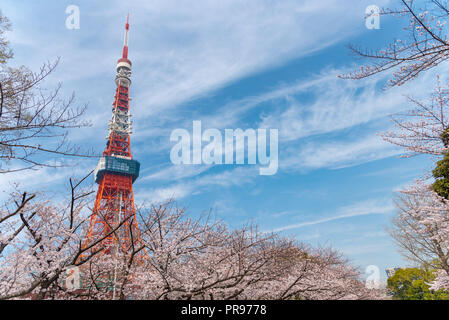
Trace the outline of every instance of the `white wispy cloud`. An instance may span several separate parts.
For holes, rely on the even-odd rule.
[[[29,193],[34,192],[40,192],[55,191],[55,186],[57,191],[61,194],[69,189],[64,190],[64,185],[68,187],[69,178],[80,179],[86,176],[92,169],[94,165],[92,161],[79,161],[73,160],[64,162],[65,166],[61,167],[41,167],[34,170],[17,171],[8,173],[0,174],[0,200],[5,200],[10,192],[17,187],[18,189]],[[92,183],[93,185],[93,177],[92,177],[86,181],[87,184]],[[46,164],[55,164],[55,162],[49,162]],[[21,167],[12,167],[16,169]]]
[[[361,14],[366,6],[358,3],[349,5],[335,0],[325,0],[318,2],[309,0],[297,1],[286,0],[281,2],[242,1],[228,1],[219,3],[212,1],[184,2],[156,1],[146,4],[142,2],[138,12],[132,14],[138,32],[133,41],[141,49],[144,43],[152,44],[146,50],[139,50],[134,56],[136,64],[142,66],[139,72],[150,86],[136,96],[139,106],[139,115],[149,115],[164,111],[190,99],[209,92],[235,80],[277,65],[283,64],[290,59],[302,57],[333,44],[346,37],[362,30],[355,27],[363,24],[363,18]],[[336,17],[346,16],[338,24],[334,23]],[[139,29],[146,30],[145,34],[139,33]],[[122,3],[118,6],[129,6]],[[140,80],[136,73],[136,81]]]
[[[18,22],[11,36],[12,44],[33,50],[33,58],[18,55],[18,59],[27,59],[27,64],[37,65],[51,57],[62,56],[61,71],[65,79],[82,90],[86,87],[85,80],[99,74],[108,75],[113,73],[113,65],[120,51],[124,12],[131,11],[130,56],[135,65],[133,94],[135,98],[134,114],[142,118],[163,112],[193,98],[206,94],[235,80],[272,67],[284,64],[291,59],[302,57],[329,46],[353,34],[362,32],[364,8],[368,2],[346,3],[335,0],[323,0],[318,2],[313,0],[286,0],[281,2],[265,1],[242,1],[235,0],[220,2],[207,0],[194,2],[158,0],[154,1],[109,1],[107,6],[79,0],[81,16],[81,29],[77,31],[65,30],[64,24],[66,15],[62,5],[47,9],[36,5],[35,10],[45,10],[61,17],[50,25],[37,14],[33,14],[32,7],[23,5],[15,11],[16,1],[5,1],[6,11]],[[41,28],[30,28],[30,25],[41,25],[46,28],[52,28],[51,32],[42,32]],[[85,45],[90,39],[96,45]]]
[[[405,102],[404,93],[410,90],[418,97],[425,95],[434,85],[434,74],[429,74],[410,84],[408,90],[403,87],[382,91],[378,89],[385,79],[382,77],[372,78],[360,81],[350,81],[339,79],[337,75],[346,72],[348,69],[326,69],[310,79],[283,86],[257,96],[250,97],[228,103],[221,107],[217,112],[202,118],[203,130],[207,128],[231,128],[237,126],[245,115],[262,105],[273,105],[271,113],[262,113],[260,123],[253,123],[256,127],[280,129],[280,170],[299,171],[327,168],[337,169],[394,156],[400,154],[400,150],[383,141],[377,134],[380,127],[372,124],[382,120],[390,114],[410,107]],[[198,189],[200,185],[199,181],[194,182],[196,176],[201,174],[203,183],[220,184],[213,179],[220,179],[215,175],[203,175],[209,167],[204,166],[180,167],[169,165],[163,169],[155,172],[142,179],[147,180],[173,181],[179,179],[190,179]],[[344,129],[348,131],[362,124],[371,124],[354,136],[334,135]],[[192,120],[188,119],[175,125],[191,130]],[[168,152],[170,145],[167,138],[167,144],[157,146]],[[313,98],[302,102],[301,95],[306,93]],[[252,169],[244,167],[240,170]]]
[[[166,187],[152,188],[148,188],[145,190],[141,189],[134,193],[134,198],[139,202],[162,202],[166,200],[173,199],[179,200],[191,195],[194,190],[193,186],[188,184],[178,185],[174,185]]]
[[[254,167],[236,167],[236,168],[218,173],[207,174],[200,177],[191,178],[190,180],[172,184],[168,186],[153,188],[147,188],[146,190],[138,191],[135,197],[138,201],[147,201],[154,202],[163,201],[170,198],[174,198],[178,200],[194,194],[199,194],[209,190],[212,187],[216,186],[226,188],[252,183],[258,175],[258,170]]]
[[[215,1],[155,1],[112,1],[106,6],[85,1],[79,1],[82,19],[80,32],[64,30],[65,11],[61,11],[60,26],[49,33],[36,28],[30,28],[30,24],[43,23],[38,15],[14,9],[15,2],[7,1],[6,9],[18,19],[11,37],[12,44],[33,51],[33,55],[18,55],[18,61],[37,66],[50,57],[63,56],[58,74],[70,87],[83,94],[83,99],[95,99],[97,104],[89,112],[89,117],[94,123],[94,127],[78,132],[72,138],[94,141],[100,141],[99,129],[105,130],[113,88],[114,65],[121,48],[123,12],[131,8],[130,56],[134,65],[131,109],[134,116],[136,133],[132,139],[147,140],[139,146],[139,153],[165,152],[170,148],[169,135],[171,129],[182,124],[191,126],[191,119],[186,119],[176,111],[184,103],[192,99],[213,93],[214,89],[221,88],[234,81],[305,56],[336,43],[353,34],[363,32],[363,13],[368,1],[345,3],[335,0],[265,2],[263,6],[260,1],[228,1],[222,4]],[[346,71],[327,68],[316,76],[294,83],[288,83],[258,96],[249,97],[221,106],[213,106],[217,110],[203,117],[203,123],[209,127],[222,128],[235,126],[246,114],[267,102],[274,107],[260,115],[258,126],[280,129],[281,151],[287,158],[280,158],[281,168],[337,168],[386,157],[395,153],[374,138],[374,132],[365,132],[365,139],[338,141],[326,139],[297,144],[303,138],[331,133],[372,121],[398,109],[403,103],[402,88],[379,93],[376,89],[383,79],[373,78],[357,82],[338,79],[337,75]],[[233,186],[254,181],[252,167],[233,169],[217,174],[205,174],[208,168],[204,166],[183,168],[168,166],[139,179],[143,182],[155,181],[174,182],[171,186],[150,189],[153,195],[176,195],[184,197],[194,190],[203,190],[209,185]],[[411,90],[417,93],[426,91],[433,82],[424,77],[412,83]],[[313,99],[303,100],[302,94],[309,94]],[[108,84],[97,82],[110,76]],[[25,24],[25,18],[20,15],[25,15],[30,23]],[[160,141],[148,139],[159,136]],[[98,87],[103,90],[99,99]],[[62,5],[50,11],[61,10]],[[380,1],[379,6],[389,1]]]
[[[140,178],[140,181],[175,181],[196,176],[208,170],[212,166],[208,165],[189,165],[191,166],[174,165],[170,164],[165,168]]]
[[[281,112],[273,112],[262,117],[261,127],[279,128],[281,139],[287,142],[314,135],[324,134],[364,124],[410,107],[405,98],[405,94],[412,93],[415,97],[420,98],[429,93],[435,85],[435,72],[430,72],[417,80],[402,87],[397,87],[384,90],[378,90],[385,83],[386,75],[374,77],[357,81],[340,79],[337,75],[349,72],[347,68],[339,69],[324,69],[314,78],[294,84],[290,84],[271,93],[265,97],[275,102],[283,101],[287,108],[275,110]],[[306,93],[312,97],[305,100],[302,95]],[[440,72],[445,72],[448,68],[443,68]]]
[[[288,154],[281,163],[281,168],[289,170],[296,169],[300,170],[305,169],[329,168],[334,169],[357,165],[363,163],[377,160],[401,154],[401,150],[384,141],[379,137],[375,135],[370,135],[354,141],[313,142],[309,143],[297,150],[293,149],[288,150]]]
[[[278,232],[305,227],[307,226],[316,225],[333,221],[355,217],[376,214],[387,214],[391,212],[394,208],[390,200],[386,201],[385,199],[377,199],[375,200],[369,200],[360,202],[347,206],[341,208],[337,210],[337,214],[332,216],[326,217],[320,219],[291,224],[271,230],[270,231],[274,232]]]

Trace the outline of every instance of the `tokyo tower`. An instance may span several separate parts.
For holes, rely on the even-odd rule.
[[[129,106],[129,90],[131,83],[131,70],[132,64],[128,57],[129,13],[125,28],[124,44],[122,57],[118,60],[116,68],[117,73],[115,80],[117,87],[112,109],[112,117],[109,123],[109,132],[105,150],[94,172],[95,181],[99,186],[85,241],[86,246],[110,233],[118,224],[123,223],[117,231],[107,237],[101,244],[106,248],[104,253],[112,253],[112,250],[122,249],[125,254],[132,248],[132,241],[137,248],[141,242],[136,218],[132,187],[134,182],[139,177],[140,163],[132,158],[130,141],[131,125]]]

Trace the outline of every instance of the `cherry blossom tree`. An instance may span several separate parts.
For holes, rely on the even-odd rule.
[[[436,278],[435,280],[430,287],[431,290],[438,290],[442,289],[445,290],[449,290],[449,276],[445,270],[441,269],[439,269],[436,273]]]
[[[416,1],[412,0],[400,0],[397,8],[383,8],[380,13],[383,16],[390,16],[398,18],[403,27],[403,33],[400,39],[392,40],[385,48],[376,50],[366,49],[351,45],[350,48],[354,55],[368,61],[366,65],[361,66],[359,70],[340,76],[346,79],[360,79],[386,72],[393,72],[388,84],[390,86],[399,86],[417,77],[422,73],[437,66],[449,58],[449,45],[447,23],[449,16],[449,6],[447,1],[435,0]]]
[[[87,205],[92,199],[88,196],[93,192],[89,189],[81,186],[89,175],[77,181],[70,179],[70,200],[59,202],[47,198],[41,194],[28,194],[24,192],[15,191],[0,209],[0,299],[7,299],[21,297],[31,297],[42,299],[55,296],[60,290],[60,284],[64,279],[65,272],[72,266],[82,266],[96,255],[104,250],[103,240],[118,230],[126,220],[113,227],[108,234],[87,244],[83,242],[84,236],[88,221],[89,214],[86,214]]]
[[[74,208],[73,213],[44,204],[31,204],[32,198],[20,209],[30,227],[17,219],[16,224],[11,221],[7,224],[8,235],[13,235],[19,231],[25,233],[6,243],[11,249],[2,256],[0,268],[0,299],[30,297],[41,299],[271,299],[374,299],[385,298],[381,291],[366,288],[358,270],[350,265],[338,252],[330,249],[316,249],[276,235],[259,232],[256,227],[251,225],[235,230],[229,230],[224,223],[213,219],[208,214],[195,219],[190,217],[172,201],[140,209],[140,235],[139,246],[107,254],[101,249],[91,252],[103,239],[99,239],[88,248],[82,246],[82,225],[86,220],[81,213],[83,205],[79,203]],[[73,266],[78,266],[81,272],[81,288],[70,289],[64,285],[64,273]],[[1,215],[6,217],[15,211]]]
[[[104,279],[110,279],[116,269],[121,270],[113,286],[113,291],[117,290],[117,297],[132,297],[136,299],[304,299],[368,299],[385,297],[380,291],[367,289],[357,269],[353,267],[335,251],[328,249],[314,249],[274,234],[267,234],[259,232],[256,227],[251,225],[235,230],[229,230],[223,222],[212,220],[209,214],[196,219],[187,216],[184,209],[178,207],[171,201],[140,210],[141,222],[141,240],[145,246],[145,263],[130,263],[130,253],[121,252],[122,259],[119,268],[114,261],[101,261],[101,266],[90,272],[91,281],[102,278],[100,274],[109,274]],[[97,286],[90,293],[90,297],[103,298],[111,295],[103,287]],[[97,260],[98,256],[89,263],[93,265]]]
[[[395,202],[399,210],[398,214],[394,220],[394,228],[390,230],[394,238],[397,242],[406,257],[420,264],[431,264],[430,267],[435,268],[441,267],[449,273],[449,239],[448,235],[449,227],[449,217],[448,213],[449,205],[448,201],[434,193],[428,184],[418,179],[415,184],[400,192]]]
[[[395,114],[392,119],[396,129],[382,134],[383,139],[404,149],[406,157],[422,154],[443,157],[438,163],[437,168],[432,172],[436,181],[430,182],[428,176],[416,181],[413,185],[400,192],[396,202],[398,213],[394,220],[390,232],[404,255],[411,260],[438,269],[438,275],[432,289],[449,289],[448,246],[448,222],[449,210],[447,197],[449,190],[447,183],[447,162],[449,158],[448,93],[448,86],[440,82],[440,78],[434,91],[425,102],[411,97],[406,97],[414,107],[405,113]],[[403,32],[399,39],[392,39],[389,45],[379,50],[364,49],[353,45],[349,46],[355,56],[368,62],[358,70],[340,77],[346,79],[361,79],[382,73],[392,73],[387,86],[400,86],[416,78],[422,73],[438,66],[449,58],[449,44],[447,22],[449,15],[449,5],[447,1],[435,0],[416,1],[412,0],[400,0],[398,8],[383,8],[380,14],[397,18],[403,25]]]
[[[433,269],[437,269],[439,275],[435,283],[444,283],[444,277],[449,274],[449,209],[447,196],[448,188],[446,184],[448,151],[449,145],[449,124],[447,120],[449,116],[448,93],[448,85],[443,85],[439,79],[434,91],[427,100],[417,100],[413,98],[408,99],[415,106],[407,112],[393,116],[394,130],[382,134],[384,140],[401,147],[406,151],[405,156],[428,155],[439,157],[443,156],[443,160],[437,161],[437,167],[432,171],[433,177],[426,175],[410,186],[399,192],[396,202],[398,212],[394,220],[390,233],[398,245],[402,254],[410,260],[420,265],[425,265]],[[433,289],[443,288],[434,285]]]
[[[449,137],[447,133],[449,128],[449,90],[447,84],[443,84],[438,76],[434,91],[424,100],[419,100],[410,96],[406,97],[413,107],[409,110],[405,112],[392,115],[392,119],[395,129],[381,134],[381,137],[388,142],[401,147],[407,152],[404,156],[412,156],[422,154],[440,156],[445,154],[449,147]]]
[[[13,55],[3,34],[10,28],[9,20],[0,12],[0,174],[5,173],[42,167],[58,167],[63,165],[64,158],[68,156],[81,157],[87,157],[92,156],[92,152],[83,149],[69,142],[68,136],[71,129],[88,126],[89,122],[82,119],[88,105],[75,106],[75,94],[66,99],[61,97],[60,92],[62,86],[60,82],[54,89],[46,88],[45,82],[49,76],[53,74],[60,59],[46,63],[37,71],[33,71],[25,66],[11,67],[9,62]],[[49,161],[49,156],[59,157],[58,161]]]
[[[400,192],[396,200],[396,205],[398,209],[398,213],[393,222],[393,227],[389,230],[391,235],[398,245],[403,255],[410,260],[430,268],[438,270],[436,280],[431,288],[435,290],[442,289],[449,289],[446,282],[449,278],[449,206],[448,200],[440,196],[431,189],[431,185],[422,181],[417,180],[414,185]]]

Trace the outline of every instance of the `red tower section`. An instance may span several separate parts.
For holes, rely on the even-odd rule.
[[[109,133],[105,150],[95,170],[95,180],[99,185],[87,235],[85,241],[86,246],[94,241],[103,237],[119,224],[124,223],[116,232],[106,238],[102,244],[106,244],[106,254],[121,248],[125,252],[129,252],[133,242],[135,247],[140,247],[140,236],[136,218],[132,187],[139,174],[140,163],[132,158],[130,145],[131,123],[129,109],[129,88],[131,84],[131,62],[128,58],[128,48],[129,14],[125,29],[125,37],[122,57],[117,62],[117,73],[115,81],[117,86],[112,112],[112,117],[109,123]]]

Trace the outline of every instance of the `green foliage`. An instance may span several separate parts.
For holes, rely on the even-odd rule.
[[[5,64],[8,59],[12,58],[13,54],[11,50],[8,46],[8,41],[6,40],[4,35],[6,31],[10,30],[10,24],[8,19],[4,16],[3,16],[1,10],[0,12],[0,64]]]
[[[449,199],[449,153],[446,153],[443,159],[437,162],[436,168],[432,172],[436,180],[431,186],[432,190],[445,199]]]
[[[428,270],[416,268],[404,268],[396,271],[394,275],[387,279],[388,288],[393,295],[393,298],[399,300],[449,300],[449,292],[441,290],[435,291],[429,289],[429,285],[435,278],[434,274],[432,270]]]
[[[431,186],[432,190],[438,194],[440,196],[446,199],[449,199],[449,179],[445,178],[443,178],[435,181]]]
[[[449,153],[446,153],[443,159],[437,162],[437,164],[436,168],[432,171],[435,178],[449,178]]]
[[[432,190],[442,197],[449,200],[449,152],[445,152],[443,159],[437,162],[436,168],[432,171],[433,175],[436,180],[431,186]],[[449,127],[440,135],[442,142],[447,149],[449,146]]]
[[[446,129],[440,136],[444,146],[447,148],[449,148],[449,129]]]

